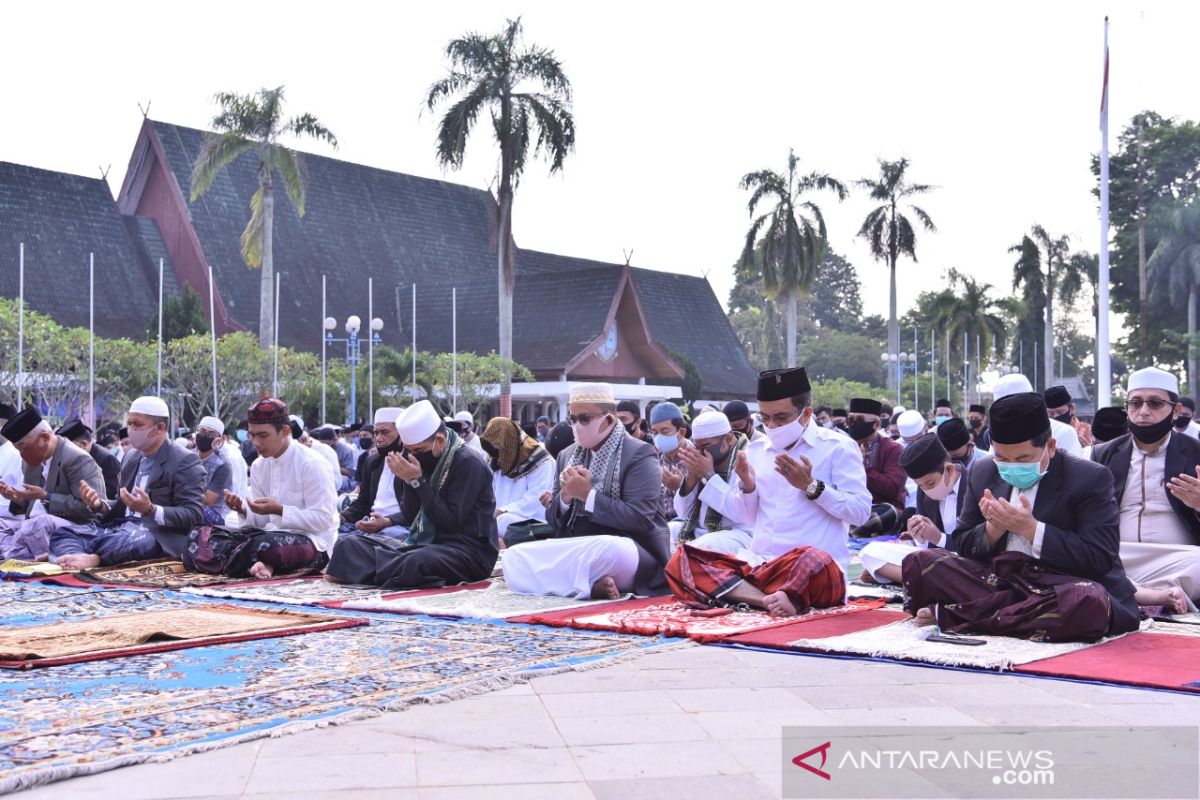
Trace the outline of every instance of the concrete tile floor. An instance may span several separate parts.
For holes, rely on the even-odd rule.
[[[688,797],[692,800],[735,797],[741,800],[778,797],[781,790],[780,729],[787,724],[1200,724],[1200,698],[1128,688],[1114,688],[1014,676],[951,671],[910,666],[695,646],[652,655],[598,670],[550,676],[494,693],[443,704],[424,705],[370,719],[240,745],[159,764],[140,765],[50,785],[19,794],[20,800],[201,798],[387,800],[457,800],[461,798],[551,799]]]

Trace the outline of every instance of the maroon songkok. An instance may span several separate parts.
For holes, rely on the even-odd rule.
[[[249,424],[276,424],[289,425],[289,409],[285,402],[275,398],[266,398],[256,402],[249,410],[247,417]]]

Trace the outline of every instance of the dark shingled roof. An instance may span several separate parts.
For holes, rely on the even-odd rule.
[[[88,327],[88,253],[95,253],[96,334],[106,337],[144,338],[155,304],[138,251],[117,209],[106,181],[0,161],[0,296],[17,298],[19,289],[19,244],[25,242],[25,298],[30,307],[68,326]],[[157,281],[155,277],[153,295],[157,295]]]
[[[496,253],[490,246],[492,199],[487,191],[364,166],[308,153],[303,158],[307,184],[306,216],[299,218],[280,181],[276,182],[274,261],[281,278],[280,344],[311,349],[319,346],[321,331],[321,274],[328,275],[328,315],[342,320],[354,313],[366,319],[367,278],[375,278],[376,315],[385,319],[384,341],[398,343],[397,318],[408,325],[408,297],[397,297],[392,287],[438,276],[442,279],[467,281],[485,268],[495,269]],[[256,159],[244,155],[225,168],[209,190],[189,205],[194,228],[211,266],[229,314],[250,331],[258,331],[260,272],[247,268],[240,253],[240,236],[249,218],[249,200],[258,187]],[[203,131],[156,121],[152,124],[185,198],[189,195],[191,166],[203,142]]]

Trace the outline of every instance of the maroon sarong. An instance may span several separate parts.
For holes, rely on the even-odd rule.
[[[1009,636],[1047,642],[1081,641],[1090,642],[1103,638],[1110,626],[1110,595],[1100,583],[1048,571],[1039,560],[1018,552],[1004,552],[987,564],[941,549],[931,548],[916,551],[905,558],[902,564],[902,577],[906,593],[905,610],[915,614],[917,610],[932,607],[938,627],[947,632]]]
[[[843,602],[846,589],[844,577],[839,566],[826,552],[810,546],[798,547],[755,568],[733,556],[696,547],[688,543],[681,543],[666,566],[666,578],[674,594],[683,601],[710,605],[721,602],[725,594],[744,581],[759,589],[765,595],[784,590],[798,612],[810,608],[824,608],[839,605]]]

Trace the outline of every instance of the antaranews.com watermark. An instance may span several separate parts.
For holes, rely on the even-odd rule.
[[[1132,798],[1163,800],[1200,797],[1200,728],[1183,726],[1096,726],[994,727],[859,726],[853,727],[785,727],[783,733],[783,798],[983,798],[1105,799]]]

